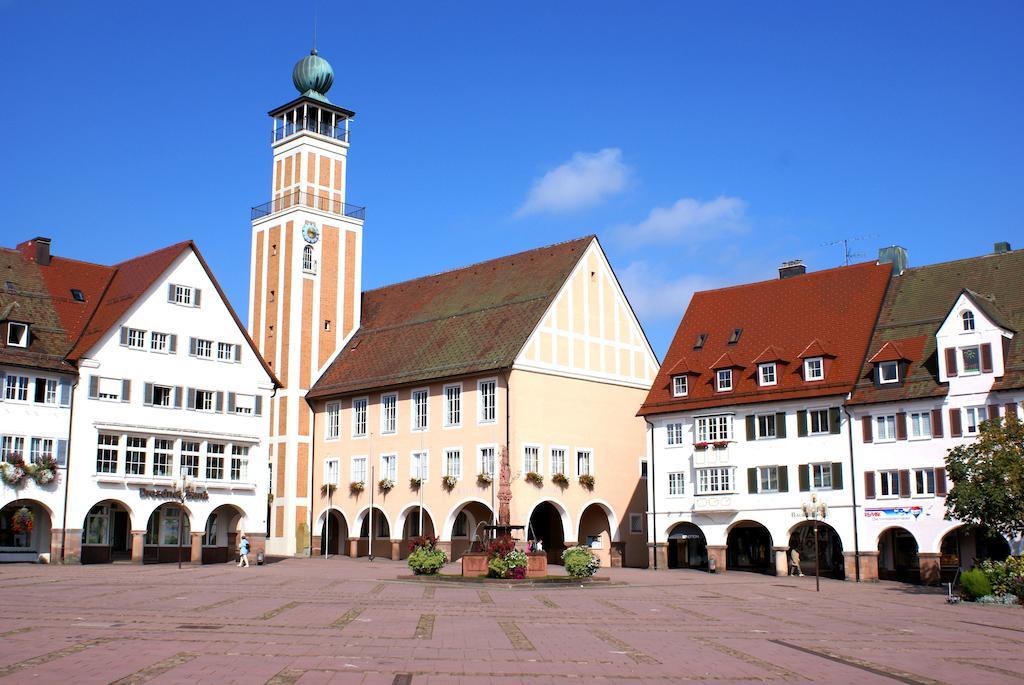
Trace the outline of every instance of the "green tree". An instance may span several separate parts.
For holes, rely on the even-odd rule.
[[[946,459],[947,474],[954,484],[946,498],[946,516],[965,522],[989,527],[1011,538],[1024,530],[1024,422],[1012,418],[1008,420],[995,419],[982,424],[976,441],[949,450]]]

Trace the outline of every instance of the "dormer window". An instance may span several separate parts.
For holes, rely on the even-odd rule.
[[[731,334],[728,340],[727,344],[732,345],[736,344],[739,340],[742,333],[742,328],[735,328]]]
[[[733,388],[732,369],[721,369],[717,371],[716,378],[716,387],[717,391],[722,392],[731,391]]]
[[[698,350],[702,349],[706,341],[707,337],[707,333],[700,333],[697,337],[693,347],[694,350]]]
[[[966,331],[975,331],[975,318],[973,312],[968,310],[963,312],[961,316],[962,320],[963,330]]]
[[[688,395],[688,379],[686,375],[673,376],[673,397],[684,397]]]
[[[7,333],[7,345],[15,347],[27,348],[29,339],[29,325],[25,323],[13,322],[9,322]]]
[[[816,381],[823,380],[824,376],[823,365],[823,357],[814,357],[804,360],[804,381]]]
[[[768,363],[763,363],[758,365],[758,381],[760,386],[773,386],[777,384],[777,370],[775,362],[770,362]]]
[[[885,361],[878,364],[878,375],[879,383],[882,384],[897,383],[899,380],[899,367],[897,361]]]
[[[70,291],[72,298],[75,302],[85,302],[85,296],[83,292],[79,289],[71,289]]]

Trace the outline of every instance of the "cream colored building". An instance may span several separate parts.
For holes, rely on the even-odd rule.
[[[526,537],[542,540],[553,562],[565,546],[589,543],[605,564],[646,565],[644,457],[645,422],[635,416],[657,370],[657,361],[596,237],[590,236],[363,293],[361,325],[306,397],[314,411],[313,477],[308,487],[313,494],[312,551],[355,555],[406,556],[409,539],[421,533],[437,536],[454,559],[500,514],[504,462],[510,524],[527,526]]]

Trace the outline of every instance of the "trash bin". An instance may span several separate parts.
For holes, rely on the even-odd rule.
[[[715,573],[717,565],[715,558],[709,558],[708,563],[708,569],[709,573]]]
[[[258,552],[256,556],[256,559],[257,565],[263,565],[264,563],[264,553],[262,552]]]

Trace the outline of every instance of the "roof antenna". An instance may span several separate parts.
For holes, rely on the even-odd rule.
[[[844,265],[849,266],[852,258],[865,256],[859,252],[852,252],[850,243],[857,241],[861,241],[874,236],[873,234],[870,234],[861,236],[844,238],[829,242],[823,243],[820,246],[829,246],[842,245],[844,254]]]

